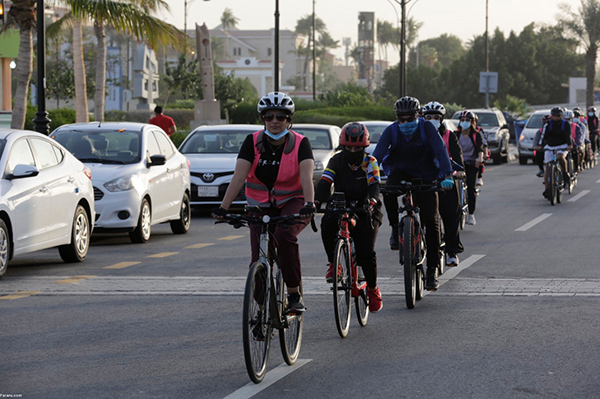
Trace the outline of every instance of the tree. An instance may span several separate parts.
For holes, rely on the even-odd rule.
[[[60,100],[73,98],[75,93],[74,76],[72,64],[68,58],[62,56],[61,46],[62,42],[61,38],[52,39],[52,46],[48,46],[47,58],[46,91],[48,98],[55,98],[57,102],[57,108],[60,108]]]
[[[16,129],[24,129],[27,108],[28,90],[33,68],[33,41],[32,30],[36,28],[37,24],[36,13],[36,0],[14,0],[12,5],[9,11],[4,25],[0,29],[0,33],[8,29],[18,27],[20,32],[19,55],[17,59],[18,68],[14,71],[17,79],[16,92],[14,98],[11,128]]]
[[[377,20],[377,41],[379,45],[380,55],[381,59],[381,50],[383,49],[385,53],[385,58],[386,62],[388,58],[387,49],[390,44],[397,49],[399,47],[398,34],[398,29],[393,27],[391,23],[387,21]]]
[[[199,68],[198,61],[194,60],[188,63],[186,62],[185,55],[180,54],[177,66],[174,68],[170,68],[168,64],[166,64],[166,74],[164,78],[166,84],[169,89],[164,101],[165,105],[168,101],[169,96],[174,94],[180,89],[183,99],[202,99],[202,80]]]
[[[221,17],[221,21],[222,29],[226,31],[227,31],[231,28],[235,29],[236,28],[239,21],[239,18],[235,17],[232,10],[229,8],[225,8],[225,9]]]
[[[437,68],[449,67],[452,62],[460,58],[465,53],[465,49],[463,48],[461,40],[455,35],[442,34],[439,37],[420,41],[418,45],[419,51],[419,57],[422,58],[421,54],[424,47],[434,49],[437,55]]]
[[[579,8],[577,12],[571,10],[571,7],[565,3],[561,4],[560,8],[563,13],[559,19],[559,24],[569,33],[581,41],[585,51],[586,71],[587,84],[586,87],[586,104],[588,107],[594,105],[594,91],[597,59],[598,51],[600,44],[600,0],[581,0]]]
[[[307,90],[308,74],[308,69],[309,59],[312,53],[312,35],[313,31],[312,14],[305,16],[298,20],[295,29],[296,33],[304,35],[308,37],[308,42],[306,46],[301,46],[298,48],[305,57],[303,72],[303,90]],[[324,22],[317,16],[315,19],[315,28],[316,32],[321,33],[326,32],[326,27]]]

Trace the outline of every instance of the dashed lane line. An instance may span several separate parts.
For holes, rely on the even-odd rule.
[[[147,256],[149,258],[163,258],[179,254],[179,252],[161,252],[163,253],[159,253]]]
[[[3,296],[0,296],[0,300],[10,300],[19,299],[35,295],[40,293],[42,291],[18,291],[18,292],[11,294]]]
[[[516,231],[526,231],[552,215],[552,213],[545,213],[518,228],[514,230]]]
[[[122,262],[109,266],[103,268],[106,269],[124,269],[124,268],[139,264],[142,262],[136,261],[134,262]]]
[[[91,275],[79,275],[70,278],[58,280],[51,283],[56,284],[73,284],[81,282],[93,277],[95,276]]]
[[[578,200],[589,193],[591,191],[589,190],[582,190],[580,193],[573,197],[568,200],[568,202],[574,202]]]
[[[219,240],[233,240],[244,237],[243,235],[232,235],[230,236],[226,236],[216,239]]]
[[[200,243],[185,247],[185,249],[198,249],[214,245],[214,243]]]

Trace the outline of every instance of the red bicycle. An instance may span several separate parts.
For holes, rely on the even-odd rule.
[[[333,282],[331,289],[333,293],[335,321],[339,335],[343,338],[347,336],[349,330],[351,314],[351,303],[353,297],[360,326],[365,326],[368,320],[369,310],[367,292],[367,284],[359,274],[353,238],[350,234],[350,229],[356,224],[357,212],[369,211],[368,206],[357,206],[355,200],[347,207],[344,194],[336,192],[326,209],[318,213],[339,213],[339,229],[336,242],[333,262],[334,270],[338,270],[337,277]]]

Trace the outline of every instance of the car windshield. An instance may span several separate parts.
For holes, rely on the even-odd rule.
[[[329,150],[333,149],[328,129],[296,127],[291,128],[296,132],[308,138],[310,142],[312,149],[319,150]]]
[[[528,128],[533,128],[538,129],[542,127],[542,118],[544,114],[540,113],[541,114],[532,114],[527,123],[525,127]]]
[[[388,123],[390,124],[374,124],[364,123],[368,130],[370,135],[370,143],[373,144],[377,143],[382,133],[392,122]]]
[[[477,113],[478,120],[478,124],[479,126],[488,127],[498,127],[499,125],[497,116],[493,113]]]
[[[252,132],[239,130],[204,130],[194,132],[183,144],[179,150],[183,154],[206,153],[238,153],[241,146],[246,138]]]
[[[68,150],[78,159],[83,162],[93,162],[111,164],[130,164],[139,162],[141,158],[140,132],[119,130],[103,131],[60,130],[51,136]]]

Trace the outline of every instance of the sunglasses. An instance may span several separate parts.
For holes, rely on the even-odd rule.
[[[398,121],[399,123],[403,123],[412,122],[416,120],[416,116],[410,116],[408,117],[402,118],[398,118]]]
[[[427,120],[435,119],[436,120],[441,120],[443,116],[435,114],[437,115],[425,115],[424,119],[425,118]]]
[[[289,117],[284,113],[279,113],[275,114],[271,113],[266,113],[268,114],[263,115],[263,120],[270,122],[275,118],[277,118],[278,121],[284,121]]]

